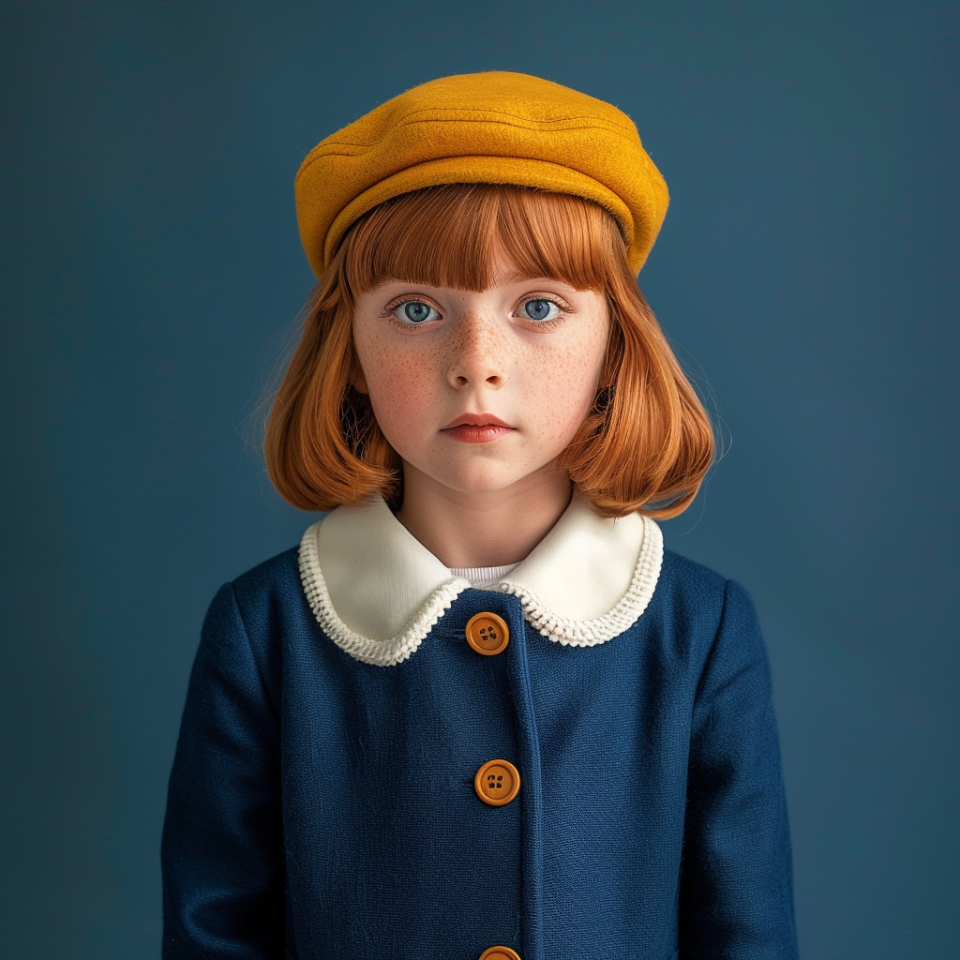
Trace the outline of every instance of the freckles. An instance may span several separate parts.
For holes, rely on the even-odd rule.
[[[479,318],[477,314],[471,312],[465,314],[455,326],[449,336],[447,347],[448,354],[453,357],[476,352],[492,358],[505,358],[516,348],[512,346],[512,341],[506,330],[498,322],[491,323]]]
[[[406,350],[391,344],[378,343],[370,356],[372,370],[364,371],[374,411],[382,427],[386,424],[401,424],[424,411],[435,391],[434,387],[436,362],[433,358],[434,351]]]
[[[580,426],[594,404],[602,361],[594,344],[574,343],[559,348],[546,363],[540,360],[528,368],[535,382],[541,386],[542,405],[545,415],[541,422],[545,431],[558,440],[565,443]]]

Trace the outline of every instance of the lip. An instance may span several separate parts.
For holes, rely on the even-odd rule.
[[[457,418],[441,430],[444,435],[454,440],[466,443],[489,443],[515,430],[515,428],[496,417],[489,414],[466,414]]]
[[[492,426],[513,429],[511,425],[490,414],[477,414],[469,413],[461,416],[452,421],[440,430],[450,430],[462,426],[483,427]]]

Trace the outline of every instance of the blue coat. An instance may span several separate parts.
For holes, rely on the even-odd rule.
[[[751,600],[741,587],[667,550],[653,596],[641,617],[620,635],[598,646],[565,646],[549,641],[525,621],[518,597],[474,588],[461,591],[409,658],[390,668],[359,661],[327,636],[309,607],[292,549],[223,587],[211,604],[193,671],[171,781],[164,840],[164,958],[238,958],[475,960],[494,944],[510,947],[524,960],[645,960],[796,957],[788,831],[767,659]],[[500,757],[514,764],[522,779],[516,799],[499,807],[480,802],[473,778],[483,763]],[[501,655],[481,656],[464,640],[468,619],[480,611],[494,612],[508,624],[511,640]]]

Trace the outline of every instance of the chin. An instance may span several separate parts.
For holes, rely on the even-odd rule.
[[[516,480],[499,480],[492,478],[476,478],[454,483],[445,483],[449,488],[463,494],[482,495],[493,494],[511,489]]]
[[[480,495],[491,494],[507,490],[524,477],[506,472],[500,469],[492,469],[488,468],[475,469],[444,475],[434,476],[434,480],[446,487],[459,493]]]

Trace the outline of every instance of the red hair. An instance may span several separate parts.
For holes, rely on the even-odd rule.
[[[278,492],[293,505],[308,510],[328,510],[378,493],[395,502],[402,492],[401,462],[380,431],[366,397],[351,386],[360,369],[351,337],[355,296],[388,279],[481,291],[491,283],[495,253],[504,252],[526,278],[553,277],[580,289],[603,291],[611,313],[611,332],[596,405],[557,464],[603,516],[623,516],[636,510],[656,518],[672,517],[686,508],[695,496],[713,459],[714,439],[708,416],[670,348],[630,269],[622,236],[613,218],[595,203],[571,196],[512,186],[475,184],[431,187],[380,204],[353,225],[308,302],[302,335],[276,396],[267,425],[265,448],[268,472]]]

